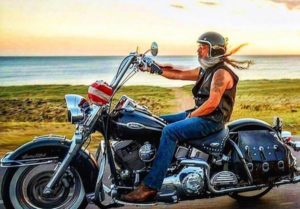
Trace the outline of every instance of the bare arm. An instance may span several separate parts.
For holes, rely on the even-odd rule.
[[[201,106],[195,110],[190,114],[190,117],[195,117],[207,115],[211,113],[217,108],[226,89],[230,89],[231,88],[233,84],[233,80],[231,75],[230,74],[230,73],[223,69],[220,69],[214,74],[213,79],[211,84],[210,95],[208,99]]]
[[[173,66],[174,65],[166,64],[160,64],[156,63],[163,71],[162,77],[163,76],[170,79],[181,80],[192,80],[194,81],[198,79],[200,69],[199,67],[192,69],[185,69]]]

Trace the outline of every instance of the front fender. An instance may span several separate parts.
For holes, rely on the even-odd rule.
[[[63,159],[67,153],[69,149],[71,142],[64,137],[57,136],[53,136],[43,136],[35,138],[34,140],[23,145],[18,148],[14,151],[6,155],[2,160],[3,162],[11,160],[26,160],[30,159],[39,158],[58,157],[59,159]],[[80,150],[78,154],[74,158],[70,165],[76,168],[80,175],[82,179],[85,189],[86,193],[93,192],[96,182],[99,170],[96,161],[91,154],[84,150]],[[6,173],[10,171],[15,169],[7,169]]]

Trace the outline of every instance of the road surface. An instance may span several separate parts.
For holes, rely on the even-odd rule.
[[[269,193],[258,201],[238,202],[234,200],[227,196],[220,197],[208,199],[195,200],[191,201],[183,201],[177,204],[167,205],[160,205],[149,207],[141,207],[144,208],[152,208],[159,209],[163,208],[178,209],[186,208],[193,209],[254,209],[252,208],[259,209],[300,209],[300,182],[299,184],[287,185],[281,186],[277,188],[272,189]],[[0,168],[0,186],[2,183],[2,177],[5,170]],[[87,206],[87,209],[98,209],[95,205],[91,204]],[[300,160],[300,153],[293,153],[297,157],[298,167]],[[3,202],[0,195],[0,209],[4,209]],[[125,206],[121,209],[130,209],[136,207],[129,206]],[[300,136],[299,138],[296,140],[300,140]]]

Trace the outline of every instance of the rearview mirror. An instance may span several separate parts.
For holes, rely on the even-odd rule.
[[[158,54],[158,46],[156,42],[153,42],[151,45],[151,53],[154,57],[155,56]]]

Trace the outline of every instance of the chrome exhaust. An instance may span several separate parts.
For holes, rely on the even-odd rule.
[[[183,160],[179,163],[182,165],[198,166],[206,168],[205,169],[206,179],[209,191],[213,193],[214,194],[224,194],[234,192],[244,192],[262,189],[262,188],[272,186],[269,184],[250,185],[248,186],[236,188],[223,189],[219,190],[215,189],[213,185],[211,184],[209,176],[210,176],[210,168],[206,161],[192,160]],[[288,180],[284,180],[277,182],[271,185],[278,186],[286,184],[292,184],[299,183],[300,181],[300,174],[292,179]]]

